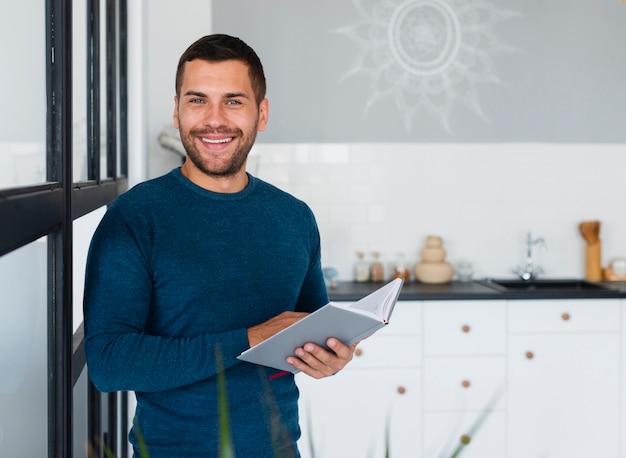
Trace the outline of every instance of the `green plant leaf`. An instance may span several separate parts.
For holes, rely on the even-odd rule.
[[[114,453],[111,451],[100,437],[96,437],[95,439],[98,445],[103,451],[106,457],[109,458],[116,458]]]
[[[148,448],[143,435],[141,431],[141,429],[135,419],[133,419],[133,428],[135,429],[135,433],[139,445],[140,453],[141,458],[149,458]]]
[[[227,392],[227,385],[223,362],[223,358],[220,347],[216,346],[217,377],[218,393],[219,449],[219,454],[220,458],[234,458],[234,448],[232,442]]]

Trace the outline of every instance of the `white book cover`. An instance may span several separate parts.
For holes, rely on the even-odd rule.
[[[290,372],[297,373],[297,369],[285,362],[286,358],[293,355],[296,348],[300,347],[309,342],[327,348],[325,341],[332,336],[349,346],[369,336],[388,324],[399,295],[403,283],[403,279],[395,279],[356,302],[348,305],[341,303],[330,302],[316,311],[260,343],[240,354],[237,359]]]

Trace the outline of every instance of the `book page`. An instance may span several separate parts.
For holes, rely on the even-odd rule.
[[[366,310],[374,314],[382,320],[388,322],[400,292],[403,284],[403,280],[398,278],[394,280],[358,301],[349,306],[355,309]]]

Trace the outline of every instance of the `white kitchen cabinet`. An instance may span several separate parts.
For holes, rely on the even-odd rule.
[[[508,334],[548,334],[602,332],[620,332],[619,307],[620,299],[578,299],[574,300],[554,299],[552,300],[524,300],[508,301]]]
[[[424,428],[424,447],[422,457],[427,458],[453,458],[455,452],[459,452],[458,456],[464,458],[504,458],[506,454],[506,436],[505,432],[506,412],[501,410],[491,412],[482,410],[466,410],[455,412],[431,412],[425,413],[423,418]]]
[[[495,357],[483,357],[479,356],[463,357],[425,357],[423,365],[423,377],[424,393],[423,408],[425,412],[475,411],[489,408],[503,410],[506,404],[503,394],[506,374],[506,359],[503,355]]]
[[[385,457],[387,446],[390,458],[449,458],[457,447],[462,447],[462,458],[553,458],[626,457],[626,306],[626,301],[618,299],[511,300],[399,301],[390,325],[359,345],[359,356],[337,376],[318,381],[299,375],[302,438],[299,443],[303,458]]]
[[[502,300],[478,301],[465,301],[425,301],[423,305],[424,337],[424,351],[426,356],[475,355],[490,355],[495,354],[504,355],[506,346],[506,302]]]
[[[423,457],[449,457],[458,446],[463,448],[462,457],[503,458],[506,449],[505,416],[503,390],[506,379],[506,302],[502,300],[488,301],[432,301],[424,303],[424,361],[423,365],[424,383],[424,432]]]
[[[421,430],[419,369],[391,369],[375,371],[356,369],[346,370],[335,376],[319,381],[299,379],[298,383],[302,391],[302,397],[300,402],[302,435],[299,446],[303,458],[386,457],[385,451],[388,446],[390,456],[413,458],[421,443]]]
[[[389,326],[359,344],[355,358],[346,369],[335,376],[316,381],[300,373],[296,379],[301,392],[300,405],[300,417],[302,432],[299,447],[303,458],[385,457],[387,452],[395,458],[414,458],[418,456],[422,441],[421,404],[421,303],[404,301],[397,304]]]
[[[539,301],[512,301],[508,304],[509,318],[508,361],[508,395],[507,418],[509,458],[549,457],[558,458],[620,457],[620,364],[620,327],[619,300],[543,300]]]

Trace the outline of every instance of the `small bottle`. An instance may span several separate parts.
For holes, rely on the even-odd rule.
[[[400,278],[404,280],[404,282],[408,282],[410,278],[410,269],[406,266],[405,258],[403,253],[398,253],[394,267],[393,279]]]
[[[380,252],[373,252],[374,261],[370,267],[370,280],[373,282],[383,282],[385,278],[384,275],[384,267],[380,259]]]
[[[365,261],[365,252],[358,252],[357,255],[358,258],[355,264],[355,282],[365,282],[369,281],[370,277],[370,268],[369,264]]]

